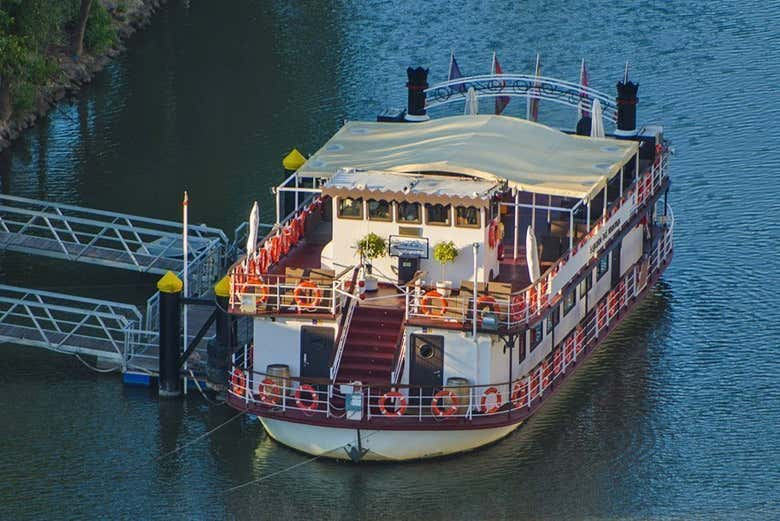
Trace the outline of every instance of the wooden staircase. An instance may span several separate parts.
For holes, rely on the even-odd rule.
[[[394,366],[395,353],[403,327],[404,311],[399,309],[363,306],[358,306],[352,318],[337,375],[335,380],[340,383],[359,381],[365,384],[389,384]]]

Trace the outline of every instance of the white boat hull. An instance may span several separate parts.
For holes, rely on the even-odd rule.
[[[519,427],[520,423],[498,427],[479,429],[457,430],[373,430],[327,427],[260,417],[261,421],[269,435],[275,440],[294,449],[313,455],[343,460],[378,461],[403,461],[439,457],[472,450],[499,440]]]

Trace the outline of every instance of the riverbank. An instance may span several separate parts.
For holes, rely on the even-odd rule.
[[[15,113],[5,122],[0,122],[0,151],[8,147],[26,129],[34,125],[37,120],[43,116],[61,100],[78,92],[82,86],[91,82],[95,74],[100,71],[125,49],[125,42],[136,32],[149,24],[154,14],[167,0],[125,0],[121,2],[110,0],[103,3],[110,15],[117,37],[115,43],[101,52],[86,51],[75,60],[67,48],[54,49],[48,52],[48,57],[54,65],[52,77],[38,88],[32,107],[19,113]]]

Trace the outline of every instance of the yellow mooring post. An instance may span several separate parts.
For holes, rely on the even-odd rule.
[[[159,308],[159,364],[158,391],[160,397],[179,397],[182,392],[182,383],[179,373],[178,361],[181,353],[181,295],[183,288],[183,282],[173,272],[169,271],[157,282],[157,287],[160,293]]]
[[[293,212],[299,206],[300,200],[300,195],[297,189],[300,188],[300,178],[295,174],[294,183],[294,197],[289,197],[290,191],[285,191],[277,192],[276,208],[277,212],[277,223],[286,216]],[[306,158],[295,148],[283,158],[282,163],[285,172],[283,183],[285,189],[289,189],[288,181],[293,174],[306,163]]]

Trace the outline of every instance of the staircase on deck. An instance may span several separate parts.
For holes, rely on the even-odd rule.
[[[365,306],[358,306],[350,324],[345,345],[336,379],[338,382],[389,383],[394,366],[395,353],[402,330],[404,313],[402,309]]]

